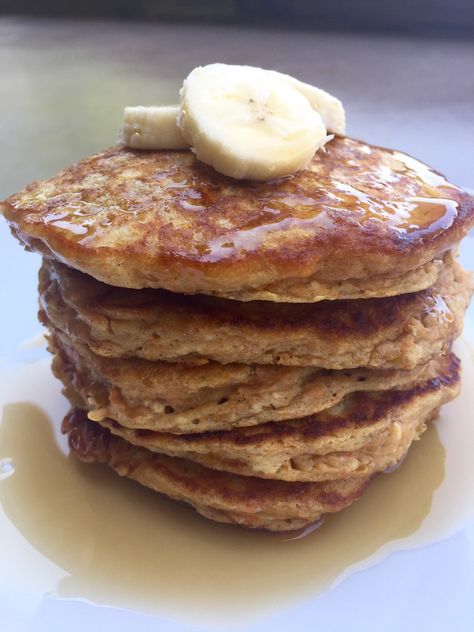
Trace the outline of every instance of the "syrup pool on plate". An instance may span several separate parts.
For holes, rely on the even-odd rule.
[[[440,418],[413,446],[401,467],[391,474],[378,476],[361,500],[340,513],[329,517],[317,528],[298,533],[272,534],[209,522],[189,509],[116,475],[104,466],[81,464],[68,455],[64,439],[57,430],[67,407],[56,380],[51,376],[48,359],[5,371],[1,377],[3,410],[0,428],[0,539],[2,543],[2,563],[0,567],[0,590],[40,601],[46,593],[61,598],[84,599],[97,604],[129,608],[204,625],[220,627],[255,618],[324,593],[348,575],[381,561],[392,551],[420,547],[453,534],[468,520],[474,500],[474,463],[471,457],[474,429],[470,419],[474,405],[474,393],[467,385],[474,383],[474,357],[467,341],[456,344],[464,366],[464,387],[459,398],[442,409]]]

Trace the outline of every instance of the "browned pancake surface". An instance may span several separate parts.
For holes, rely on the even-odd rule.
[[[459,392],[460,378],[459,361],[453,353],[438,364],[438,375],[432,379],[416,383],[405,389],[350,394],[336,405],[308,417],[230,430],[187,435],[177,435],[126,428],[106,418],[98,421],[113,433],[136,445],[173,456],[184,457],[210,467],[241,474],[286,480],[315,481],[342,479],[372,474],[392,466],[405,454],[413,440],[424,431],[426,423],[443,404],[453,399]]]
[[[49,338],[49,348],[54,354],[52,366],[53,372],[64,384],[64,393],[72,404],[91,411],[91,418],[110,418],[131,429],[143,429],[180,434],[205,432],[257,425],[265,422],[299,418],[334,406],[349,393],[411,387],[415,383],[437,376],[446,364],[446,357],[437,357],[425,365],[420,365],[411,371],[358,369],[339,371],[328,371],[315,368],[228,364],[222,365],[212,362],[196,366],[162,362],[152,362],[135,358],[104,358],[91,352],[86,345],[69,339],[65,333],[55,329],[48,321],[48,326],[53,333]]]
[[[334,481],[323,483],[291,483],[236,475],[207,468],[186,459],[173,458],[136,447],[117,437],[87,419],[83,411],[75,409],[63,421],[62,430],[67,434],[72,452],[82,461],[105,463],[111,467],[119,474],[133,479],[144,485],[178,500],[191,504],[200,513],[213,520],[235,523],[247,527],[274,530],[299,529],[317,520],[323,515],[339,511],[358,499],[365,490],[371,477],[360,477],[343,481]]]
[[[366,367],[410,369],[444,351],[461,331],[464,314],[472,292],[471,276],[450,259],[444,266],[438,283],[432,288],[421,292],[386,298],[345,301],[325,301],[308,305],[273,303],[258,301],[245,303],[205,296],[183,296],[160,290],[133,290],[111,287],[55,262],[45,262],[40,273],[40,291],[43,308],[53,325],[89,346],[97,355],[113,357],[139,357],[150,360],[206,362],[210,359],[222,363],[245,363],[317,366],[332,369]]]
[[[318,152],[308,167],[292,177],[265,183],[234,181],[199,163],[190,151],[134,151],[117,146],[82,161],[45,182],[34,183],[2,204],[3,213],[20,239],[31,248],[57,258],[111,285],[139,288],[160,287],[179,292],[228,293],[261,288],[277,281],[308,279],[328,283],[387,274],[394,278],[440,257],[464,236],[474,221],[473,199],[423,164],[399,152],[379,148],[342,136],[328,143],[325,152]]]

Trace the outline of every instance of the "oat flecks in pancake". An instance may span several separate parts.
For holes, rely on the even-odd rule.
[[[300,279],[291,279],[280,282],[276,281],[266,286],[254,289],[247,289],[231,292],[209,293],[226,298],[242,301],[250,301],[261,300],[274,302],[295,303],[312,303],[327,300],[356,299],[393,296],[425,289],[435,284],[442,269],[443,259],[436,259],[405,273],[385,274],[375,274],[370,277],[359,279],[351,279],[335,282],[322,282],[316,278]]]
[[[236,364],[220,365],[214,362],[199,366],[141,360],[136,358],[119,359],[98,357],[84,344],[70,339],[65,333],[55,328],[43,317],[52,332],[48,345],[54,356],[52,366],[54,374],[63,382],[65,395],[77,406],[92,411],[101,410],[100,415],[108,417],[131,429],[143,429],[180,434],[224,430],[307,416],[333,406],[349,393],[410,387],[416,382],[437,377],[446,362],[446,357],[435,358],[426,365],[420,365],[411,371],[358,369],[342,371],[329,371],[316,368],[248,365]]]
[[[438,259],[465,235],[474,222],[473,199],[429,168],[400,152],[375,147],[343,136],[327,145],[326,152],[318,152],[308,167],[292,177],[266,183],[236,182],[199,163],[190,151],[134,151],[117,146],[80,162],[47,181],[35,183],[5,201],[1,207],[14,232],[29,248],[60,260],[111,285],[140,288],[159,287],[186,293],[239,293],[242,298],[256,290],[271,293],[271,300],[319,300],[326,291],[333,298],[343,298],[346,289],[352,298],[359,284],[362,297],[371,287],[370,279],[375,276],[373,288],[382,280],[380,290],[383,294],[392,280]],[[427,272],[407,277],[401,286],[405,292],[421,289],[434,279]]]
[[[370,476],[323,483],[292,483],[240,476],[210,469],[188,460],[170,457],[133,446],[92,422],[88,421],[83,411],[75,409],[63,421],[63,432],[67,434],[72,452],[82,461],[105,463],[118,473],[177,500],[191,504],[199,513],[213,520],[238,524],[245,527],[281,531],[301,528],[315,522],[324,514],[336,512],[348,506],[362,495],[370,481]]]
[[[273,364],[340,369],[362,367],[409,370],[445,351],[461,331],[464,314],[472,292],[471,276],[452,260],[447,260],[436,286],[421,292],[386,298],[348,301],[327,301],[310,305],[302,305],[259,302],[244,303],[204,296],[182,296],[159,290],[130,290],[110,287],[56,262],[45,262],[40,272],[40,295],[43,308],[52,324],[72,337],[86,343],[98,355],[112,357],[139,357],[149,360],[181,361],[202,363],[211,360],[222,363]]]
[[[354,476],[365,476],[384,470],[398,462],[412,443],[425,429],[426,423],[443,404],[457,396],[460,384],[459,360],[453,354],[445,358],[436,377],[401,391],[395,390],[351,394],[333,407],[309,417],[232,430],[188,435],[180,435],[128,429],[107,418],[98,422],[118,436],[135,445],[172,456],[187,458],[212,468],[250,476],[293,481],[318,481],[350,478]]]

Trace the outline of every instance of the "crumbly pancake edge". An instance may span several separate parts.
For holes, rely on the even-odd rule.
[[[457,396],[460,388],[460,361],[452,354],[443,373],[431,380],[415,385],[410,390],[373,393],[358,393],[353,397],[349,396],[348,411],[344,410],[345,401],[319,414],[306,418],[236,430],[178,436],[169,434],[127,429],[107,418],[96,420],[114,434],[138,446],[177,457],[188,458],[205,466],[244,475],[293,481],[314,481],[338,479],[382,471],[399,461],[411,443],[425,429],[425,424],[439,407]],[[345,461],[352,465],[347,469]]]
[[[182,434],[251,426],[271,421],[279,421],[309,415],[333,406],[349,393],[409,387],[415,382],[433,377],[439,372],[442,359],[437,358],[410,371],[358,369],[343,371],[326,371],[313,368],[247,365],[220,365],[209,363],[200,367],[187,367],[180,364],[160,363],[137,359],[114,359],[97,357],[86,345],[71,340],[43,317],[42,321],[50,328],[49,349],[53,354],[52,372],[63,382],[65,394],[73,404],[110,418],[127,427]],[[222,379],[216,380],[216,373],[222,374]]]
[[[462,328],[464,313],[472,292],[472,277],[456,263],[445,266],[437,286],[423,292],[384,299],[326,302],[308,306],[275,304],[269,309],[258,302],[244,304],[206,297],[185,297],[154,291],[119,290],[105,286],[86,276],[59,265],[45,262],[40,272],[40,292],[42,307],[55,326],[63,330],[67,327],[70,337],[86,342],[97,355],[108,357],[139,357],[170,362],[203,363],[213,360],[224,364],[235,362],[247,364],[278,364],[290,366],[317,366],[329,369],[342,369],[359,367],[411,369],[446,350]]]

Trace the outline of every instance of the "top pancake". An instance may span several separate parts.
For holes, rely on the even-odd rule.
[[[318,152],[308,167],[294,176],[264,183],[233,180],[198,162],[190,151],[134,151],[118,146],[81,161],[48,181],[33,183],[0,206],[15,233],[29,248],[58,259],[111,285],[134,288],[155,287],[186,293],[219,294],[244,300],[256,298],[301,302],[337,298],[394,294],[423,289],[436,281],[437,260],[464,236],[474,221],[473,199],[426,166],[400,152],[375,147],[342,136],[328,143],[326,152]]]

